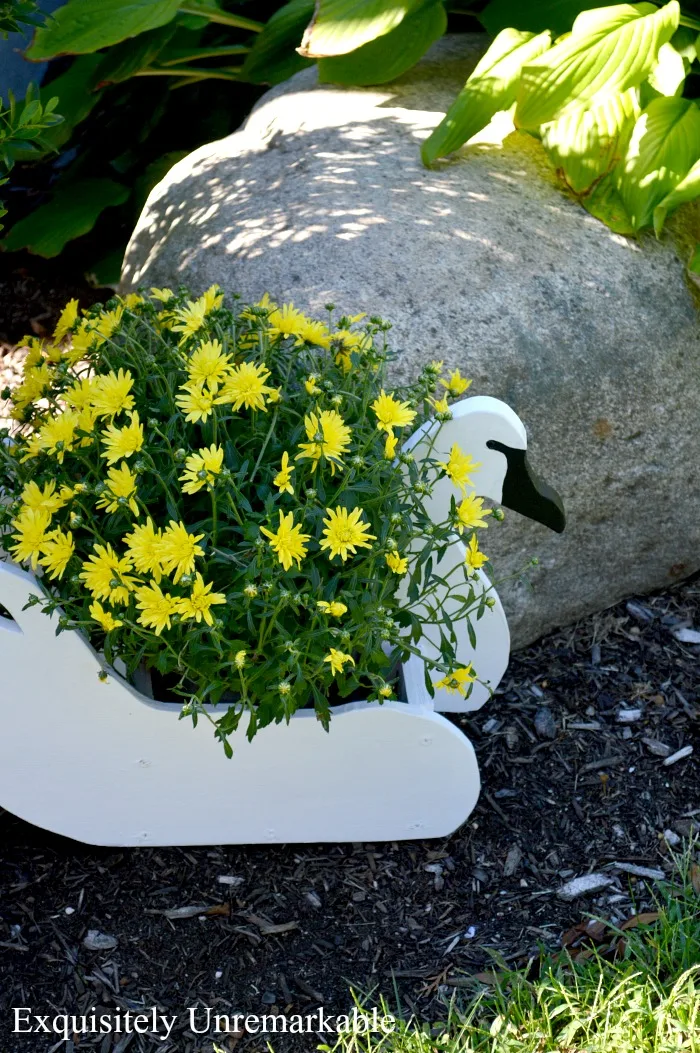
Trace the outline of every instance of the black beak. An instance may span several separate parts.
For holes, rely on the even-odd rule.
[[[525,450],[513,448],[494,440],[486,442],[488,448],[503,453],[507,461],[507,470],[503,486],[502,505],[546,526],[556,532],[561,533],[565,527],[565,515],[563,503],[558,493],[551,487],[539,479],[528,462]]]

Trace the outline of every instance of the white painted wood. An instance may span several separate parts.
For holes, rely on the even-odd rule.
[[[473,396],[451,405],[453,420],[441,423],[430,420],[416,431],[402,448],[413,453],[417,460],[426,455],[432,438],[436,436],[430,455],[438,461],[447,461],[454,443],[481,465],[473,477],[476,494],[499,504],[501,500],[507,464],[504,454],[487,447],[486,442],[493,440],[516,449],[527,449],[527,440],[524,426],[512,409],[499,400],[486,396]],[[496,602],[476,624],[476,649],[470,645],[466,621],[456,621],[457,655],[473,665],[480,679],[467,699],[443,689],[435,689],[434,706],[437,711],[457,713],[478,710],[488,701],[504,675],[510,655],[510,636],[506,616],[499,597],[484,573],[479,571],[474,582],[476,594],[487,593]],[[458,502],[462,493],[446,476],[435,484],[432,495],[426,499],[426,508],[435,522],[444,521],[452,494]],[[438,566],[444,577],[452,568],[464,561],[465,545],[457,539]],[[428,657],[438,655],[439,631],[428,627],[419,649]],[[404,674],[414,684],[424,684],[424,667],[419,657],[411,657]],[[460,607],[459,601],[450,601],[449,596],[445,602],[448,614]],[[433,683],[441,679],[441,673],[431,673]],[[488,532],[483,537],[483,547],[488,551]],[[457,587],[456,592],[463,596],[465,589]],[[449,580],[460,582],[456,574]]]
[[[153,704],[113,672],[101,683],[102,662],[80,634],[70,631],[54,636],[55,621],[34,608],[22,610],[35,585],[33,576],[13,565],[0,562],[0,601],[17,621],[0,620],[0,806],[37,825],[90,844],[130,846],[188,844],[372,841],[445,836],[465,821],[476,803],[480,786],[478,768],[471,742],[455,727],[433,710],[424,691],[404,703],[350,703],[334,711],[330,733],[325,733],[311,711],[301,711],[286,725],[265,728],[248,744],[242,731],[232,738],[234,757],[229,761],[208,727],[196,729],[178,718],[178,707]]]
[[[411,659],[405,670],[407,703],[352,703],[335,708],[330,733],[325,733],[311,711],[297,712],[288,725],[267,727],[248,743],[242,730],[231,738],[235,756],[229,761],[208,727],[193,731],[188,721],[179,721],[179,707],[153,703],[105,665],[79,632],[55,633],[56,621],[35,607],[22,610],[37,585],[34,576],[9,562],[0,562],[0,602],[15,619],[0,619],[0,806],[35,824],[90,844],[127,846],[189,844],[373,841],[446,836],[465,821],[477,801],[481,781],[471,741],[434,709],[454,712],[478,708],[490,695],[482,687],[468,700],[437,691],[434,704],[425,689],[421,659]],[[499,502],[506,468],[504,456],[485,447],[490,438],[525,449],[525,431],[513,411],[495,399],[476,397],[453,406],[454,419],[440,430],[438,450],[445,460],[454,441],[483,464],[476,481],[478,492]],[[495,688],[508,660],[509,634],[499,601],[479,623],[476,653],[471,654],[464,625],[458,628],[466,657]],[[443,519],[451,487],[447,481],[437,484],[433,497],[436,519]],[[428,437],[428,424],[409,441],[417,457]],[[464,560],[464,546],[458,541],[445,556],[446,563]]]

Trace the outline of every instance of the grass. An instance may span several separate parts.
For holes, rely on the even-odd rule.
[[[444,1022],[436,1026],[407,1019],[381,999],[378,1013],[398,1016],[394,1032],[340,1036],[335,1045],[316,1047],[329,1053],[548,1053],[700,1053],[700,868],[692,861],[695,845],[691,845],[684,856],[676,858],[676,881],[660,884],[656,890],[658,920],[623,932],[610,928],[613,943],[623,942],[615,956],[593,951],[591,957],[572,960],[566,952],[545,953],[524,972],[497,970],[497,982],[487,988],[475,981],[474,989],[447,1004]]]

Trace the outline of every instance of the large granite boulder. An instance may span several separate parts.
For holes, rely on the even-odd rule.
[[[561,537],[514,514],[489,531],[488,544],[499,576],[517,571],[535,553],[542,563],[530,576],[533,589],[520,583],[501,588],[516,645],[629,596],[668,584],[700,568],[700,333],[698,314],[675,243],[681,234],[631,241],[612,233],[562,193],[537,141],[514,132],[499,146],[483,142],[431,172],[421,165],[418,143],[439,120],[478,58],[481,37],[443,39],[410,74],[382,88],[347,90],[318,85],[312,69],[265,94],[241,131],[201,148],[176,165],[152,192],[129,245],[124,268],[124,288],[186,283],[198,291],[215,282],[252,300],[268,290],[277,298],[319,312],[329,300],[345,311],[377,313],[392,321],[396,381],[412,377],[426,360],[437,357],[474,379],[472,392],[496,395],[510,403],[527,426],[533,466],[564,496],[568,527]]]

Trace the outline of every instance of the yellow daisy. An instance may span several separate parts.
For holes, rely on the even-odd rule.
[[[302,312],[294,308],[293,304],[289,303],[270,312],[268,320],[271,327],[270,332],[271,336],[279,335],[283,337],[299,336],[303,330],[307,328],[309,321]]]
[[[205,584],[201,574],[197,572],[190,596],[177,599],[177,610],[183,620],[194,619],[198,623],[202,620],[209,625],[213,625],[213,617],[210,609],[213,605],[226,603],[226,596],[221,593],[212,593],[213,583]]]
[[[100,455],[107,460],[108,465],[113,465],[119,460],[129,457],[142,449],[144,441],[143,427],[135,410],[129,413],[130,424],[119,429],[114,425],[108,425],[103,434],[103,444],[106,450]]]
[[[295,525],[292,512],[285,514],[280,510],[279,515],[279,525],[277,531],[273,532],[264,527],[260,528],[262,534],[269,538],[270,546],[276,554],[285,571],[289,570],[295,560],[299,569],[301,559],[306,556],[307,552],[306,542],[310,541],[310,535],[302,533],[302,525]]]
[[[449,462],[437,462],[445,471],[447,476],[466,494],[466,486],[473,485],[470,473],[479,469],[481,465],[474,462],[470,455],[464,454],[456,442],[451,449]]]
[[[127,534],[123,539],[135,569],[142,574],[151,574],[156,582],[160,582],[163,573],[162,560],[162,533],[160,529],[156,530],[150,517],[148,517],[145,525],[136,525],[131,533]]]
[[[401,576],[407,573],[408,567],[408,561],[406,557],[401,557],[395,552],[391,552],[385,555],[386,565],[396,574]]]
[[[224,452],[223,448],[213,444],[209,447],[202,449],[188,456],[185,462],[185,470],[179,478],[185,484],[182,488],[184,493],[193,494],[205,487],[213,486],[222,469]]]
[[[171,628],[171,619],[178,611],[178,600],[167,593],[163,593],[159,585],[153,581],[147,586],[142,586],[136,590],[137,601],[136,606],[141,612],[138,617],[138,622],[146,627],[154,630],[157,637],[161,634],[164,628]]]
[[[77,320],[79,303],[78,299],[71,299],[63,310],[61,314],[54,330],[53,337],[54,342],[59,343],[73,326]]]
[[[43,489],[33,480],[24,485],[21,497],[24,508],[43,509],[47,511],[52,515],[67,503],[72,496],[72,491],[67,487],[63,487],[60,492],[56,493],[56,481],[51,480],[44,484]]]
[[[200,388],[205,385],[214,395],[218,391],[219,385],[222,384],[233,368],[233,362],[229,355],[223,353],[222,344],[216,340],[211,340],[203,343],[193,352],[187,361],[186,366],[190,385]]]
[[[97,415],[112,418],[122,411],[132,410],[134,405],[134,397],[130,393],[134,382],[131,373],[120,368],[116,375],[112,370],[107,374],[97,376],[93,378],[91,399],[93,407]]]
[[[75,444],[75,432],[79,425],[79,414],[73,410],[66,410],[57,416],[48,420],[41,428],[39,432],[39,444],[41,449],[51,455],[55,454],[59,463],[63,463],[65,453],[71,451]]]
[[[448,380],[441,379],[440,383],[455,397],[463,393],[470,387],[472,381],[464,378],[461,375],[459,369],[455,369],[451,374]]]
[[[41,565],[47,569],[51,580],[62,577],[75,551],[75,547],[71,533],[57,529],[46,535],[46,540],[42,548]]]
[[[12,525],[18,532],[12,535],[16,543],[12,548],[14,558],[20,562],[29,561],[32,569],[36,569],[40,557],[46,540],[46,533],[51,523],[51,514],[48,510],[40,508],[24,508],[18,518],[12,521]]]
[[[470,663],[467,667],[458,668],[451,674],[438,681],[433,685],[437,688],[444,688],[450,693],[459,693],[463,697],[467,697],[468,692],[472,683],[476,681],[476,676]]]
[[[491,510],[483,508],[483,499],[475,496],[473,493],[466,496],[457,507],[457,520],[455,523],[455,527],[460,534],[466,529],[486,528],[488,525],[483,517],[491,514]]]
[[[105,632],[109,632],[123,625],[123,621],[114,617],[111,612],[103,608],[99,601],[95,600],[90,606],[89,611],[93,619],[102,627]]]
[[[111,513],[117,512],[122,508],[128,507],[136,518],[139,514],[139,509],[136,501],[137,487],[137,478],[131,471],[126,462],[122,462],[119,468],[109,468],[106,479],[106,488],[99,497],[97,507],[102,508]]]
[[[342,456],[347,450],[350,444],[351,430],[345,423],[342,417],[334,410],[321,412],[318,416],[315,412],[305,416],[304,423],[308,442],[299,444],[300,451],[294,459],[312,459],[314,470],[320,459],[324,458],[330,461],[332,474],[335,474],[336,465],[342,466]]]
[[[333,675],[342,674],[345,664],[350,663],[355,667],[355,662],[351,655],[345,653],[335,648],[331,648],[328,655],[324,659],[324,663],[330,663],[331,669]]]
[[[488,557],[479,550],[476,534],[473,534],[467,547],[465,555],[465,563],[468,569],[473,572],[477,571],[488,561]]]
[[[317,608],[323,613],[335,617],[340,617],[347,612],[348,609],[346,605],[338,601],[325,601],[321,600],[316,603]]]
[[[249,362],[243,362],[233,368],[230,375],[225,381],[221,394],[216,400],[218,404],[232,404],[233,411],[238,411],[244,405],[246,409],[261,410],[266,411],[265,396],[273,394],[275,390],[265,384],[271,373],[265,366]]]
[[[290,494],[294,494],[294,489],[291,483],[291,474],[294,470],[294,466],[289,466],[289,454],[284,450],[281,460],[281,469],[274,478],[273,482],[280,492],[286,492]]]
[[[400,402],[391,395],[387,395],[382,389],[379,397],[370,405],[377,418],[377,429],[392,434],[395,427],[402,427],[412,424],[416,416],[416,412],[411,409],[408,402]]]
[[[202,386],[188,384],[181,387],[180,391],[175,400],[181,412],[185,413],[185,420],[190,423],[205,422],[213,411],[214,398],[210,391],[204,390]]]
[[[194,570],[196,557],[204,555],[204,549],[196,543],[204,537],[204,533],[196,535],[190,534],[183,523],[171,520],[168,527],[163,531],[160,549],[160,556],[162,565],[165,572],[173,575],[173,579],[176,585],[184,574],[191,574]]]
[[[138,584],[136,579],[128,573],[133,569],[130,555],[118,557],[111,545],[93,544],[94,554],[82,563],[83,570],[79,576],[95,599],[103,599],[115,604],[128,605],[130,593]]]
[[[330,560],[339,554],[344,563],[347,559],[349,554],[355,555],[358,548],[371,548],[370,542],[376,540],[375,536],[368,533],[369,525],[360,520],[364,510],[355,507],[349,514],[347,509],[338,506],[335,510],[327,509],[328,518],[323,520],[325,527],[320,545],[321,550],[328,549]]]

